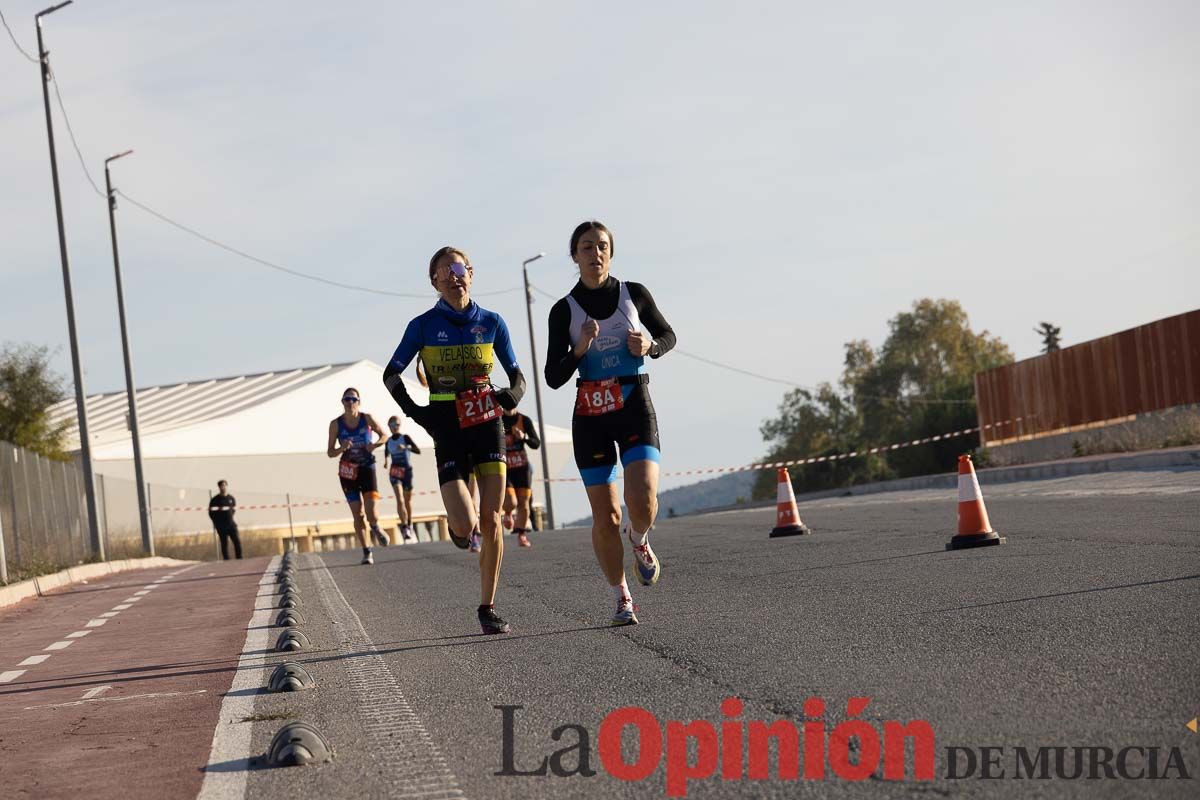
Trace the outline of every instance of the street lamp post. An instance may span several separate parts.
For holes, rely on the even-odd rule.
[[[529,264],[545,256],[544,251],[522,262],[531,350],[536,403],[537,408],[539,433],[542,440],[541,455],[548,526],[551,530],[555,528],[555,522],[549,468],[548,449],[549,449],[545,428],[540,385],[541,379],[536,353],[536,345],[532,315],[532,304],[533,300],[529,282],[527,268]]]
[[[129,150],[105,159],[104,165],[112,247],[120,328],[122,343],[129,415],[137,490],[140,523],[143,549],[147,555],[154,556],[154,547],[150,523],[138,423],[137,405],[123,291],[123,284],[120,265],[115,220],[116,198],[111,179],[110,163],[134,152]]]
[[[70,268],[65,239],[65,230],[48,87],[51,76],[47,52],[44,47],[42,31],[42,18],[70,4],[74,0],[66,0],[35,15],[41,77],[57,223],[60,257],[62,269],[76,402],[82,466],[88,515],[88,524],[90,543],[93,554],[101,560],[105,560],[105,548],[99,532],[95,488],[87,421],[86,396],[76,326]]]

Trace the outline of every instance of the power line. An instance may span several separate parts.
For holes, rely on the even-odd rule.
[[[61,95],[59,83],[55,72],[51,66],[49,71],[55,94],[70,140],[77,155],[81,167],[88,182],[99,197],[105,197],[105,193],[99,188],[88,169],[75,135]]]
[[[130,203],[158,219],[209,244],[257,264],[300,278],[348,290],[387,296],[417,299],[429,299],[429,294],[403,293],[335,281],[303,272],[269,261],[227,244],[177,221],[118,190],[114,190]],[[105,197],[105,192],[99,189],[88,168],[70,122],[55,73],[51,68],[50,75],[59,107],[72,144],[84,174],[91,187],[99,197]],[[472,293],[478,296],[491,296],[520,291],[518,287],[489,292]]]
[[[703,357],[677,347],[671,351],[686,357],[712,366],[769,382],[809,391],[820,391],[817,387],[807,386],[790,381],[761,374]],[[909,402],[924,404],[964,405],[974,402],[969,400],[950,400],[933,398],[907,397],[902,400]],[[893,401],[898,398],[884,396],[862,395],[855,396],[864,399],[873,399],[885,401]],[[558,300],[554,296],[532,284],[531,288],[536,292],[551,300]]]
[[[259,257],[216,239],[175,220],[128,195],[119,189],[113,191],[138,208],[163,222],[207,243],[247,260],[274,270],[296,277],[348,290],[397,297],[419,299],[430,299],[430,294],[421,294],[397,292],[341,282],[302,272]],[[478,293],[478,297],[520,291],[519,287],[494,292]]]
[[[39,63],[38,59],[34,57],[22,48],[10,27],[4,17],[2,11],[0,11],[0,22],[6,30],[16,49],[28,60],[32,63]]]
[[[774,378],[756,373],[736,367],[711,360],[694,354],[676,347],[673,351],[685,357],[720,368],[735,372],[762,380],[796,388],[805,389],[809,389],[812,387],[807,387],[785,380]]]

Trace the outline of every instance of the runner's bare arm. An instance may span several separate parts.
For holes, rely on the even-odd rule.
[[[342,451],[337,445],[337,431],[338,433],[337,419],[330,421],[328,432],[327,456],[331,458],[339,456]]]

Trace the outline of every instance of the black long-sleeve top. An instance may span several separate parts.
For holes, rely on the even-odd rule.
[[[563,297],[550,310],[547,359],[544,373],[548,385],[555,389],[567,383],[577,368],[580,360],[574,356],[570,335],[571,312],[567,300]],[[625,282],[642,324],[654,340],[648,356],[657,360],[676,345],[676,334],[661,313],[648,290],[639,283]],[[588,289],[580,280],[569,293],[592,319],[605,320],[616,312],[620,296],[620,281],[611,276],[598,289]]]
[[[234,518],[236,511],[236,500],[232,494],[217,494],[211,498],[208,514],[215,527],[219,530],[231,530],[237,527]]]
[[[514,415],[503,415],[503,421],[506,449],[519,449],[527,445],[534,449],[538,449],[542,443],[532,420],[526,415],[518,413]],[[516,441],[516,437],[512,432],[518,429],[521,435],[520,442]]]

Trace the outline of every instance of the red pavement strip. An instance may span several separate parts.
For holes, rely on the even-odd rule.
[[[194,798],[200,789],[224,693],[230,688],[267,560],[259,558],[117,574],[84,584],[77,584],[0,611],[0,795],[6,798]]]

